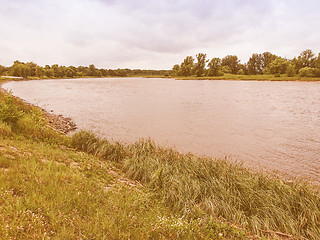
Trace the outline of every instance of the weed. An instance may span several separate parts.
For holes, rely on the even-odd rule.
[[[15,104],[14,103],[14,99],[11,92],[10,92],[4,96],[4,101],[2,102],[0,102],[0,120],[9,125],[13,127],[16,126],[17,122],[21,119],[23,115],[23,111],[19,110]]]

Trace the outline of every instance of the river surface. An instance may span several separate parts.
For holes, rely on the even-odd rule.
[[[246,165],[271,172],[275,171],[285,176],[302,178],[320,184],[320,82],[273,82],[251,81],[200,81],[192,80],[182,81],[170,79],[118,78],[96,79],[84,79],[24,81],[5,83],[4,88],[12,90],[14,95],[48,110],[72,118],[79,128],[92,130],[98,134],[108,139],[128,143],[134,142],[140,138],[151,138],[161,145],[173,147],[182,152],[190,152],[200,155],[207,155],[213,157],[230,157],[235,161],[242,162]]]

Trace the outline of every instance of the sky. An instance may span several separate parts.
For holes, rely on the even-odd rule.
[[[0,0],[0,65],[11,66],[15,60],[26,62],[34,62],[42,66],[56,64],[67,66],[86,66],[93,64],[99,68],[114,69],[118,68],[145,69],[171,69],[174,64],[180,64],[186,56],[194,56],[198,53],[206,53],[208,59],[215,57],[223,58],[227,55],[236,55],[244,64],[253,53],[261,53],[268,51],[283,57],[292,58],[308,48],[318,55],[320,51],[320,33],[319,29],[320,19],[320,1],[316,0],[161,0]]]

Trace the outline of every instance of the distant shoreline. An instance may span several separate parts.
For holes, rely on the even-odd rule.
[[[287,82],[285,81],[302,82],[320,82],[320,78],[299,77],[290,77],[284,76],[276,77],[273,75],[239,75],[227,74],[223,76],[214,76],[210,77],[206,76],[202,77],[191,76],[189,77],[179,76],[173,77],[177,80],[216,80],[237,81],[277,81],[282,82],[280,81]]]
[[[0,80],[15,81],[41,80],[48,80],[71,79],[84,79],[93,78],[97,79],[122,78],[161,78],[165,79],[186,80],[213,80],[236,81],[267,81],[290,82],[320,82],[320,78],[302,77],[290,77],[284,76],[276,77],[273,75],[242,75],[226,74],[222,76],[210,76],[212,77],[206,76],[201,77],[191,76],[187,77],[183,76],[155,76],[151,75],[147,76],[131,76],[121,77],[117,76],[109,77],[100,77],[88,76],[69,78],[38,78],[28,77],[26,78],[10,76],[0,76]]]

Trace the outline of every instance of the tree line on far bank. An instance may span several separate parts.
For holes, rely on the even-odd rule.
[[[5,67],[0,64],[0,76],[4,75],[11,76],[21,77],[25,78],[29,77],[46,78],[65,78],[88,77],[117,77],[140,76],[169,76],[172,70],[148,70],[134,69],[132,70],[127,68],[125,69],[97,69],[92,63],[89,67],[81,66],[76,67],[74,66],[62,66],[55,64],[51,66],[47,65],[44,67],[40,66],[35,63],[31,62],[23,63],[25,62],[15,61],[11,67]]]
[[[317,57],[309,48],[300,54],[299,56],[292,59],[287,59],[273,54],[269,52],[265,52],[261,54],[253,53],[246,64],[241,64],[237,56],[233,55],[229,55],[221,59],[217,58],[207,59],[207,55],[203,53],[196,54],[196,59],[191,56],[187,56],[180,65],[178,64],[174,65],[172,69],[172,75],[177,76],[182,76],[186,77],[194,75],[198,77],[205,76],[222,76],[227,73],[241,75],[253,75],[272,74],[280,77],[281,74],[285,74],[289,77],[299,76],[302,77],[320,77],[320,52]]]

